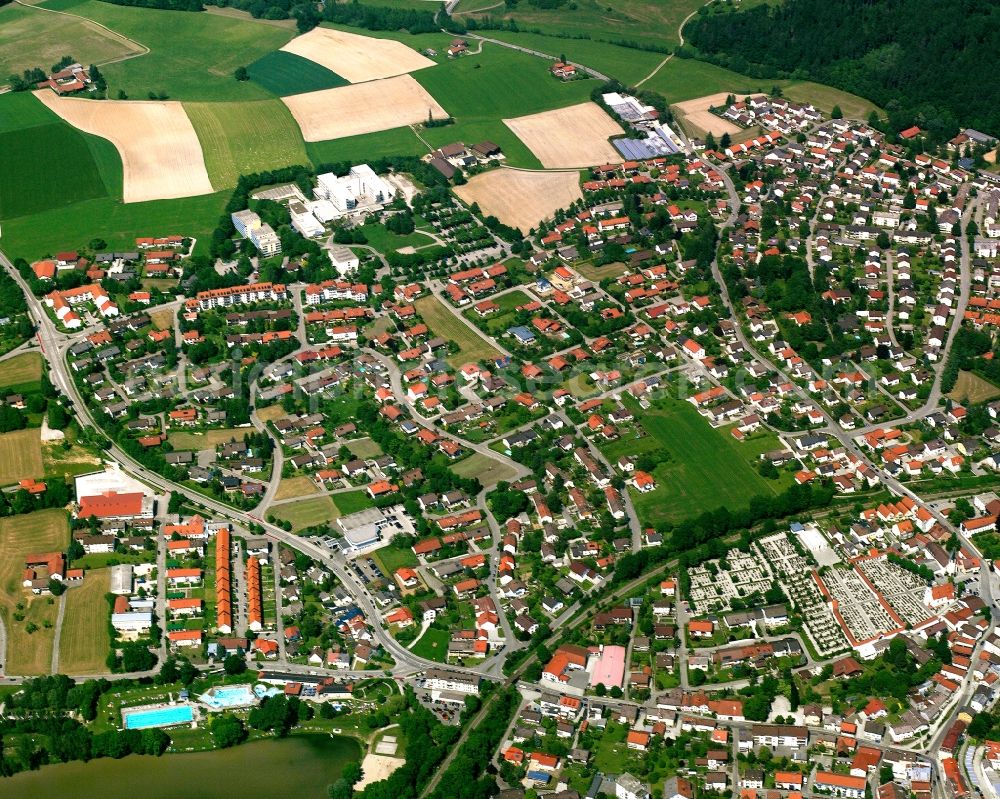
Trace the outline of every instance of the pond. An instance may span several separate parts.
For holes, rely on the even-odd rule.
[[[220,797],[254,796],[265,797],[289,796],[298,799],[326,799],[329,785],[336,781],[345,765],[361,756],[360,747],[354,739],[315,734],[305,734],[282,739],[256,741],[229,749],[151,757],[134,755],[119,760],[103,759],[46,766],[37,771],[21,773],[10,778],[0,778],[0,799],[67,799],[133,799],[137,796],[147,799],[216,799]]]

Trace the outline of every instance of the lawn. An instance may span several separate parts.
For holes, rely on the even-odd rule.
[[[46,510],[28,514],[0,519],[0,611],[7,630],[7,661],[4,665],[4,674],[41,674],[50,672],[54,627],[45,627],[46,623],[54,625],[58,607],[51,597],[35,596],[25,593],[21,585],[24,558],[28,553],[65,550],[69,542],[68,518],[66,512],[61,510]],[[30,635],[25,629],[30,622],[39,628]],[[24,612],[24,618],[20,621],[14,620],[14,614]],[[20,601],[26,605],[22,612],[16,606]]]
[[[225,428],[209,430],[201,432],[171,431],[168,435],[168,440],[175,450],[197,450],[212,449],[221,444],[227,443],[233,439],[243,440],[251,428]]]
[[[276,519],[289,521],[295,531],[321,524],[334,521],[340,514],[329,496],[324,495],[272,507],[269,511],[269,515],[273,515]]]
[[[450,467],[453,472],[460,477],[467,478],[477,478],[484,487],[491,487],[501,481],[510,481],[517,473],[509,466],[499,461],[479,453],[474,453],[469,457],[464,459]]]
[[[422,658],[443,663],[447,661],[448,646],[450,639],[450,634],[448,630],[433,627],[429,627],[424,633],[409,649],[415,655]]]
[[[959,372],[955,388],[947,395],[956,402],[965,402],[976,404],[989,401],[1000,396],[1000,388],[972,372],[963,370]]]
[[[250,78],[268,91],[280,96],[285,96],[347,85],[348,81],[325,67],[296,54],[278,50],[262,57],[247,67]]]
[[[572,40],[563,46],[569,52],[578,39],[628,40],[647,45],[671,47],[678,44],[677,29],[684,19],[703,4],[703,0],[676,0],[670,3],[659,0],[624,0],[612,5],[603,0],[575,0],[567,4],[554,4],[548,8],[538,8],[543,4],[520,3],[505,12],[503,6],[492,8],[486,13],[514,20],[521,29],[541,31],[554,37],[563,36]],[[469,0],[471,9],[491,7],[494,3]],[[575,58],[570,51],[567,56]]]
[[[7,76],[35,67],[47,70],[64,56],[71,55],[82,64],[98,64],[141,51],[136,46],[88,21],[38,8],[19,5],[10,5],[0,9],[0,28],[3,32],[0,42],[0,80],[5,80]]]
[[[298,127],[287,108],[281,101],[274,99],[249,102],[217,102],[185,103],[185,108],[199,138],[211,182],[215,189],[234,187],[241,175],[292,165],[309,165],[309,159]]]
[[[379,456],[383,453],[378,443],[369,438],[362,438],[347,441],[346,445],[353,455],[358,458],[365,459],[374,458]]]
[[[294,31],[243,18],[112,5],[94,0],[70,5],[71,12],[100,23],[150,48],[150,54],[101,68],[113,97],[123,90],[131,99],[146,99],[150,91],[166,93],[172,100],[248,100],[268,98],[271,94],[252,81],[236,81],[233,76],[235,69],[252,63],[262,56],[281,47],[295,35]]]
[[[37,427],[0,434],[0,485],[10,485],[24,478],[33,478],[40,479],[44,473],[41,451],[40,431]]]
[[[231,194],[231,190],[214,194],[182,199],[123,204],[120,199],[102,198],[84,201],[32,215],[4,221],[2,242],[3,250],[12,256],[32,260],[63,250],[85,247],[92,238],[99,237],[106,241],[108,249],[126,249],[135,246],[135,236],[145,233],[152,235],[174,232],[199,239],[195,249],[196,254],[207,254],[212,233]],[[66,226],[66,219],[72,219],[73,225]]]
[[[822,111],[830,113],[835,105],[839,105],[845,118],[863,120],[867,120],[872,110],[884,117],[884,111],[869,100],[847,92],[825,85],[806,81],[791,83],[783,88],[783,95],[796,102],[812,104]]]
[[[460,352],[445,359],[453,366],[492,359],[499,355],[498,351],[476,331],[456,316],[434,296],[426,296],[416,300],[415,305],[418,313],[434,334],[458,345]]]
[[[390,575],[400,568],[407,567],[412,568],[418,566],[418,560],[411,547],[393,544],[388,545],[380,548],[374,552],[373,556],[386,576]]]
[[[752,497],[774,495],[787,485],[787,480],[769,481],[759,475],[754,466],[758,452],[777,448],[777,441],[769,434],[740,444],[725,431],[713,429],[688,402],[666,398],[647,411],[642,411],[626,398],[625,402],[631,407],[647,435],[637,439],[632,431],[600,448],[612,464],[622,456],[662,451],[667,458],[652,470],[658,486],[654,491],[642,494],[633,492],[633,500],[642,524],[677,522],[720,507],[745,508]]]
[[[110,585],[110,569],[99,569],[87,572],[82,585],[71,588],[66,595],[66,608],[60,637],[59,668],[62,673],[73,674],[99,673],[106,670],[105,662],[110,645],[110,637],[108,627],[108,604],[105,597]]]
[[[313,481],[310,477],[302,475],[302,476],[287,478],[282,478],[276,491],[274,499],[279,500],[300,497],[318,493],[318,489]]]
[[[33,95],[20,93],[0,97],[0,151],[5,155],[0,161],[0,218],[9,219],[67,206],[80,201],[106,197],[116,189],[113,175],[106,181],[101,168],[104,164],[121,166],[116,152],[110,143],[79,132],[42,106]],[[22,127],[15,127],[13,120],[25,114]],[[36,112],[32,106],[40,106],[44,112],[44,117]]]
[[[0,390],[9,393],[28,393],[39,390],[42,371],[42,358],[38,352],[26,352],[0,362]]]
[[[339,515],[347,515],[373,507],[373,503],[367,492],[360,488],[359,490],[335,494],[331,496]]]
[[[363,161],[393,155],[415,155],[419,156],[427,154],[428,148],[422,144],[410,127],[406,126],[379,132],[360,135],[319,142],[306,142],[306,150],[314,164],[333,163],[347,161]]]

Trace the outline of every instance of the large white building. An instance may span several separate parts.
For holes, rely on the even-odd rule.
[[[313,214],[310,208],[300,201],[294,200],[288,204],[292,227],[300,233],[303,237],[310,238],[321,236],[324,232],[324,227],[316,218]]]
[[[360,264],[359,258],[349,247],[341,245],[334,245],[329,248],[328,253],[332,264],[340,275],[344,276],[358,269]]]
[[[233,213],[231,218],[235,228],[242,237],[251,241],[262,255],[271,256],[280,253],[281,249],[280,239],[270,225],[262,222],[258,214],[251,210],[245,210]]]
[[[396,191],[390,184],[380,177],[366,163],[352,167],[347,175],[338,177],[332,173],[325,173],[318,176],[315,195],[318,200],[330,201],[338,217],[352,213],[375,209],[391,202],[395,197]]]

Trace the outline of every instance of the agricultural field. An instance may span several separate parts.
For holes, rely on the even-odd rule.
[[[723,106],[730,93],[725,91],[678,103],[671,108],[676,118],[690,134],[704,137],[708,132],[717,137],[728,134],[732,137],[737,137],[743,132],[741,128],[733,123],[713,113],[709,108]]]
[[[276,167],[309,164],[309,158],[296,123],[284,105],[277,99],[247,102],[221,102],[185,103],[184,107],[199,139],[210,181],[215,190],[234,187],[240,175],[253,173]]]
[[[663,95],[669,103],[676,103],[720,92],[732,92],[737,95],[742,95],[759,92],[769,92],[773,86],[783,87],[788,81],[769,79],[755,79],[696,59],[673,58],[662,67],[656,74],[643,84],[643,88],[656,91]]]
[[[7,632],[7,656],[3,671],[8,674],[40,674],[49,673],[58,601],[51,597],[26,595],[20,583],[26,554],[34,552],[64,551],[69,542],[69,531],[66,511],[46,510],[28,514],[0,519],[0,610]],[[29,624],[35,624],[38,629],[29,634],[26,629]],[[14,615],[24,613],[21,621],[15,620]],[[17,608],[18,603],[24,603],[21,609]]]
[[[108,620],[109,607],[105,596],[110,586],[110,569],[95,569],[87,572],[82,584],[66,591],[66,610],[60,635],[59,658],[59,668],[62,673],[78,675],[106,671],[105,661],[110,647],[110,640]]]
[[[972,372],[963,370],[959,372],[958,379],[954,388],[948,395],[955,402],[976,404],[990,401],[1000,396],[1000,388]]]
[[[537,172],[508,169],[494,169],[474,176],[465,184],[455,188],[455,194],[468,204],[477,203],[485,214],[494,215],[504,223],[526,232],[536,227],[539,223],[552,217],[557,210],[565,207],[582,197],[579,173],[574,171],[548,172]]]
[[[461,478],[477,478],[484,487],[489,488],[501,481],[510,480],[517,475],[513,468],[499,461],[479,453],[474,453],[470,456],[451,466],[451,470]]]
[[[325,67],[300,55],[282,50],[278,50],[266,55],[251,64],[247,68],[250,79],[268,91],[280,96],[314,91],[346,85],[348,81]]]
[[[21,479],[28,478],[40,479],[44,473],[41,449],[40,432],[39,428],[29,428],[21,430],[0,434],[0,486],[12,485]]]
[[[314,142],[306,142],[306,151],[314,164],[331,163],[345,161],[364,161],[392,155],[425,155],[429,149],[419,140],[411,126],[402,126],[379,132],[339,138],[334,140]]]
[[[0,151],[5,155],[0,161],[0,219],[11,219],[54,209],[60,209],[80,201],[106,197],[114,191],[114,163],[118,158],[111,143],[84,134],[61,120],[29,93],[0,95]],[[102,171],[102,165],[109,167],[107,176]],[[45,170],[38,169],[41,163],[48,165]]]
[[[571,3],[551,4],[550,8],[539,8],[532,4],[520,3],[514,8],[506,10],[501,6],[478,0],[464,0],[463,4],[469,11],[460,8],[459,19],[477,9],[483,9],[485,14],[515,20],[520,29],[537,30],[556,38],[562,36],[571,40],[584,37],[608,41],[623,40],[660,47],[671,47],[679,43],[677,36],[678,28],[686,17],[704,4],[699,0],[682,0],[666,3],[661,0],[623,0],[613,5],[597,0],[575,0]],[[563,46],[567,50],[571,48],[572,40]]]
[[[866,120],[873,111],[884,117],[884,111],[873,103],[865,98],[822,84],[804,81],[790,83],[782,89],[783,95],[793,101],[812,104],[820,110],[830,114],[835,105],[839,105],[845,117],[862,120]]]
[[[510,119],[502,120],[532,152],[545,168],[571,168],[623,161],[621,156],[608,141],[610,137],[623,134],[621,126],[599,106],[591,101],[580,104]]]
[[[272,507],[268,515],[273,515],[276,519],[290,522],[294,531],[333,521],[337,518],[340,514],[329,496],[319,496]]]
[[[0,389],[7,393],[28,393],[39,390],[42,373],[42,359],[40,354],[36,352],[25,352],[2,361],[0,368]]]
[[[775,495],[788,485],[787,479],[772,481],[764,479],[756,472],[756,457],[761,452],[778,447],[777,441],[769,434],[741,443],[732,438],[725,429],[716,430],[687,402],[667,398],[641,414],[641,424],[647,434],[639,439],[632,432],[600,447],[606,458],[613,463],[623,456],[660,451],[667,457],[652,472],[658,488],[646,494],[633,493],[632,498],[641,522],[652,525],[665,521],[676,522],[719,507],[742,508],[756,495]]]
[[[280,500],[301,497],[318,493],[318,489],[311,478],[305,475],[288,478],[282,478],[274,497],[275,500]]]
[[[199,432],[171,431],[168,436],[168,440],[175,450],[199,450],[210,449],[233,440],[243,440],[251,428],[224,428]]]
[[[459,366],[466,363],[495,358],[500,354],[476,331],[457,317],[434,296],[426,296],[416,300],[415,305],[417,311],[434,334],[458,345],[460,352],[455,355],[450,355],[446,359],[452,366]]]
[[[359,490],[335,494],[331,496],[339,516],[344,516],[373,507],[373,502],[365,490],[359,488]]]
[[[121,90],[132,99],[147,99],[149,92],[165,93],[169,99],[194,101],[265,99],[271,94],[252,81],[237,82],[232,76],[237,67],[248,65],[262,56],[279,48],[294,36],[294,31],[259,22],[249,17],[239,18],[114,5],[94,0],[55,0],[62,9],[102,24],[149,48],[149,54],[102,68],[109,87],[109,96],[116,97]]]
[[[0,81],[8,76],[37,66],[46,71],[64,56],[71,55],[82,64],[101,64],[142,52],[142,48],[124,37],[101,28],[92,22],[42,8],[11,4],[0,9],[0,28],[3,32],[0,42]]]
[[[282,51],[295,54],[318,64],[351,83],[359,83],[397,76],[435,65],[435,62],[398,40],[372,37],[340,28],[318,27],[293,39],[282,47]]]

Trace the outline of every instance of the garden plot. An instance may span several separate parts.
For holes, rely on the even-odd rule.
[[[435,65],[435,62],[398,41],[371,37],[322,27],[318,27],[291,40],[280,50],[300,56],[323,66],[352,83],[359,83],[401,75]]]
[[[289,109],[301,129],[303,138],[309,143],[383,131],[425,121],[430,114],[439,119],[449,115],[426,90],[408,74],[375,81],[289,96],[281,98]]]
[[[49,90],[41,90],[34,93],[41,102],[71,125],[82,131],[107,139],[116,147],[122,160],[124,181],[123,200],[127,203],[195,196],[213,193],[198,136],[180,102],[93,100],[59,97]]]
[[[580,104],[503,121],[531,151],[546,168],[585,167],[608,163],[619,163],[624,159],[608,141],[610,137],[623,134],[623,130],[606,112],[592,101]]]

